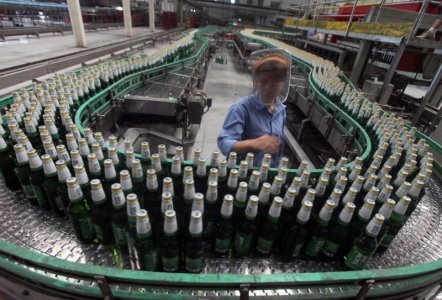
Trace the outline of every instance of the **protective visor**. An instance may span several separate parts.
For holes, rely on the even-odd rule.
[[[287,50],[278,48],[272,48],[252,52],[249,58],[250,60],[252,71],[252,77],[255,91],[259,92],[265,101],[270,103],[272,99],[278,99],[283,103],[288,98],[291,70],[291,55]]]

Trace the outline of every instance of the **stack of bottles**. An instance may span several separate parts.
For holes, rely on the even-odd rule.
[[[320,176],[312,176],[307,162],[302,161],[296,173],[287,171],[289,160],[283,157],[277,170],[269,170],[271,156],[267,154],[259,167],[253,165],[254,153],[248,153],[247,159],[236,165],[237,155],[233,151],[226,160],[220,161],[218,151],[213,152],[209,162],[201,157],[201,151],[195,150],[192,162],[184,162],[183,148],[177,147],[172,160],[167,159],[166,145],[159,145],[156,153],[151,153],[148,141],[141,143],[140,159],[136,158],[131,140],[124,141],[122,151],[117,151],[118,145],[115,136],[110,136],[106,142],[102,134],[85,127],[83,137],[74,124],[60,122],[51,133],[45,125],[39,125],[39,136],[30,117],[25,119],[25,129],[31,139],[18,129],[12,133],[6,130],[0,139],[0,150],[3,156],[2,172],[9,187],[13,189],[21,188],[31,203],[69,217],[78,239],[84,242],[96,242],[105,245],[117,245],[120,249],[135,252],[142,270],[160,270],[168,272],[202,272],[204,257],[273,257],[284,262],[296,259],[340,260],[349,269],[360,269],[376,251],[385,251],[420,201],[431,172],[432,155],[427,152],[422,155],[418,146],[401,149],[382,143],[370,162],[364,162],[358,157],[350,165],[344,156],[337,163],[329,158]],[[63,127],[67,133],[62,137],[57,130]]]
[[[339,90],[331,92],[324,84],[320,91],[333,97],[359,122],[367,127],[375,150],[365,162],[359,156],[350,164],[344,156],[336,163],[333,158],[328,160],[321,174],[313,175],[307,163],[303,161],[295,172],[288,170],[289,160],[283,157],[277,169],[269,169],[271,156],[266,154],[261,165],[254,167],[254,153],[247,154],[247,159],[237,164],[237,155],[233,152],[224,160],[219,160],[219,151],[214,151],[208,162],[201,155],[201,151],[195,150],[192,161],[184,162],[183,148],[177,147],[172,159],[168,159],[165,145],[159,145],[156,153],[151,153],[148,141],[141,143],[141,154],[135,154],[132,142],[127,140],[119,144],[115,136],[109,136],[106,142],[102,133],[85,128],[82,135],[72,120],[79,105],[109,84],[145,66],[143,59],[132,59],[122,62],[112,62],[85,69],[78,73],[61,74],[50,80],[34,84],[32,92],[24,89],[14,93],[14,102],[5,114],[6,124],[0,123],[0,168],[7,186],[13,190],[22,189],[27,199],[32,203],[69,219],[79,240],[117,246],[124,250],[135,252],[142,270],[183,271],[197,273],[203,271],[203,257],[270,257],[284,261],[297,259],[340,260],[348,269],[361,269],[375,252],[387,249],[420,201],[432,172],[433,156],[426,141],[416,139],[416,128],[407,129],[403,120],[381,110],[379,106],[364,99],[350,87],[339,85]],[[314,72],[325,74],[318,66]]]

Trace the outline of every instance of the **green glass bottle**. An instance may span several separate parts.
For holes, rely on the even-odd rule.
[[[194,149],[193,157],[192,162],[192,168],[195,173],[198,167],[198,164],[199,160],[201,157],[202,153],[201,149],[195,148],[197,149]]]
[[[415,180],[411,185],[411,187],[407,195],[412,199],[410,200],[412,200],[406,213],[406,218],[407,220],[416,208],[423,196],[425,191],[424,190],[424,185],[425,185],[424,181],[419,180]]]
[[[132,170],[131,174],[133,186],[133,192],[138,195],[137,196],[140,202],[140,204],[141,208],[145,208],[145,206],[143,198],[144,193],[146,190],[146,184],[142,168],[141,161],[138,159],[133,159],[132,162]]]
[[[311,174],[309,170],[303,170],[301,176],[300,175],[301,181],[301,185],[298,196],[301,199],[303,199],[307,192],[310,187],[310,176]]]
[[[200,273],[202,269],[203,260],[204,244],[202,236],[203,226],[203,219],[202,221],[203,213],[198,210],[193,210],[191,214],[191,219],[189,225],[189,231],[186,240],[184,248],[184,267],[187,272],[192,273]]]
[[[223,199],[224,196],[227,192],[227,173],[228,175],[227,161],[225,160],[223,160],[219,162],[218,173],[218,193],[219,199]]]
[[[77,182],[76,178],[71,177],[66,180],[68,191],[68,195],[70,202],[68,208],[68,214],[70,218],[75,233],[77,237],[80,241],[87,242],[92,242],[95,238],[95,233],[93,224],[89,209],[83,196],[82,190]]]
[[[411,189],[411,183],[405,181],[398,187],[397,187],[391,198],[397,202],[405,195],[408,195]]]
[[[104,161],[104,173],[103,188],[105,192],[106,196],[106,198],[111,199],[111,186],[115,183],[117,183],[117,175],[115,167],[114,167],[112,159],[107,159],[105,160]]]
[[[350,244],[347,246],[351,246],[351,242],[363,232],[368,223],[369,222],[374,210],[375,202],[375,201],[371,199],[367,199],[366,201],[365,199],[364,205],[359,209],[357,214],[350,225],[351,231],[349,235],[349,240],[348,240]],[[344,252],[346,252],[350,249],[344,249]]]
[[[126,233],[127,223],[126,200],[123,192],[119,183],[116,183],[111,186],[111,194],[112,204],[113,208],[111,214],[111,221],[115,242],[118,246],[123,247],[123,250],[127,245],[127,237]]]
[[[151,159],[151,155],[150,146],[148,142],[142,142],[141,145],[141,161],[143,172],[144,175],[148,169],[150,169],[152,164]]]
[[[29,159],[27,155],[25,147],[21,144],[15,144],[14,147],[17,163],[17,168],[15,169],[15,173],[18,179],[27,198],[30,202],[34,204],[38,204],[32,185],[30,181],[31,171],[29,164]]]
[[[84,167],[84,162],[82,157],[79,151],[80,150],[73,150],[69,152],[72,160],[73,165],[83,165]]]
[[[269,164],[262,162],[260,168],[259,173],[260,171],[260,186],[262,186],[262,184],[268,180],[268,178]]]
[[[281,209],[283,202],[282,198],[278,196],[274,197],[267,216],[267,220],[262,224],[259,231],[256,249],[260,256],[269,256],[273,248],[274,243],[277,238],[279,234],[280,228],[278,224],[279,218],[281,213]]]
[[[73,134],[71,133],[67,133],[66,136],[66,145],[68,150],[70,151],[74,150],[78,150],[79,148],[78,144]]]
[[[37,200],[39,206],[50,211],[51,207],[50,203],[47,199],[43,184],[45,180],[45,177],[43,169],[43,164],[41,159],[38,155],[37,150],[33,149],[26,152],[29,159],[29,163],[31,171],[30,180],[31,185]]]
[[[158,182],[162,182],[164,178],[166,175],[165,170],[163,170],[161,162],[160,157],[159,155],[155,153],[156,154],[152,154],[152,162],[153,168],[155,171],[157,175]]]
[[[195,186],[193,180],[187,180],[185,183],[182,203],[177,203],[177,205],[174,204],[175,210],[178,210],[182,218],[185,218],[185,216],[190,216],[193,202],[195,197]],[[184,220],[180,220],[185,222],[182,224],[183,228],[187,228],[188,223]]]
[[[296,219],[292,217],[296,215],[296,211],[294,211],[294,203],[296,195],[296,190],[292,188],[288,188],[284,196],[283,201],[280,218],[279,217],[280,228],[281,228],[278,240],[277,241],[277,245],[280,246],[281,240],[286,234],[289,229],[293,226],[296,220]]]
[[[89,147],[85,138],[82,138],[78,140],[79,148],[80,155],[81,155],[84,162],[86,163],[88,157],[86,157],[90,154],[90,150]]]
[[[182,195],[183,191],[183,185],[179,183],[181,183],[182,182],[183,176],[181,161],[180,157],[176,156],[175,155],[172,159],[171,172],[170,170],[171,177],[176,184],[174,186],[174,194],[178,196]]]
[[[115,169],[118,175],[124,168],[121,161],[119,154],[117,152],[116,148],[110,147],[108,147],[108,159],[111,159],[113,163]]]
[[[95,132],[93,135],[96,143],[98,143],[99,147],[100,148],[96,147],[95,148],[96,151],[94,151],[94,142],[90,145],[94,153],[96,154],[98,160],[102,162],[106,157],[105,158],[102,154],[107,152],[107,146],[104,138],[102,133],[100,132]],[[95,153],[97,151],[101,151],[101,153]]]
[[[227,191],[226,191],[228,194],[235,195],[236,192],[238,187],[238,170],[236,169],[231,169],[229,175],[227,183]]]
[[[217,150],[213,150],[211,154],[211,158],[209,164],[210,168],[218,168],[219,166],[219,156],[220,152]]]
[[[247,203],[247,190],[248,186],[246,182],[240,182],[239,185],[238,189],[236,192],[234,201],[233,214],[233,218],[236,225],[238,225],[243,217],[244,215],[244,211],[246,207]]]
[[[101,168],[105,167],[104,166],[104,162],[105,158],[103,152],[103,151],[99,143],[97,142],[96,142],[92,144],[92,151],[95,155],[95,156],[99,163]]]
[[[102,179],[103,172],[101,167],[94,153],[90,153],[87,157],[88,161],[88,174],[91,180],[92,179]]]
[[[247,182],[248,172],[248,162],[244,160],[242,162],[241,160],[239,167],[238,178],[240,181],[244,181]]]
[[[77,181],[81,188],[84,196],[87,201],[88,207],[92,207],[93,203],[91,195],[91,191],[90,182],[86,171],[83,165],[75,165],[74,168],[75,176],[77,179]]]
[[[163,271],[168,272],[179,272],[181,263],[180,258],[181,250],[181,246],[178,234],[178,225],[175,212],[174,210],[169,210],[165,212],[165,216],[160,247],[161,259],[162,267]]]
[[[169,176],[169,169],[167,163],[167,154],[166,145],[162,144],[159,144],[158,147],[158,154],[161,162],[162,168],[165,172],[165,176]]]
[[[261,187],[261,189],[258,195],[258,208],[257,219],[260,222],[265,219],[271,204],[270,197],[271,186],[268,182],[264,182]]]
[[[159,266],[159,247],[155,240],[152,228],[149,219],[147,211],[141,208],[136,214],[136,234],[135,247],[137,254],[138,260],[140,265],[140,269],[147,271],[154,271],[158,270]]]
[[[35,149],[41,152],[43,148],[42,142],[38,135],[37,129],[32,119],[33,118],[26,117],[22,120],[24,120],[25,129],[30,142]]]
[[[166,211],[170,210],[174,210],[174,205],[172,199],[172,194],[168,192],[166,192],[161,195],[161,217],[159,220],[158,225],[162,225],[156,228],[162,228],[160,227],[164,224],[165,216]],[[157,236],[161,236],[161,230],[156,230],[159,232],[159,235]]]
[[[71,173],[69,169],[67,168],[66,164],[63,160],[59,160],[55,162],[56,166],[59,183],[57,189],[57,193],[60,199],[65,215],[69,215],[67,210],[70,202],[69,200],[66,182],[67,179],[71,177]]]
[[[320,207],[322,207],[326,200],[327,200],[327,195],[332,191],[329,191],[328,185],[329,181],[326,177],[320,177],[315,187],[316,196],[315,199],[318,204],[317,205],[319,208],[314,210],[317,211],[315,212],[319,211]]]
[[[255,242],[257,231],[256,219],[258,207],[258,197],[253,195],[249,199],[244,213],[244,217],[238,227],[235,237],[233,247],[234,252],[234,256],[241,257],[248,256]]]
[[[233,196],[228,194],[224,196],[223,203],[221,207],[221,211],[218,220],[215,225],[214,230],[213,249],[217,256],[222,257],[227,257],[229,253],[234,233],[233,220],[232,222],[233,202]]]
[[[59,181],[57,177],[57,172],[56,167],[50,155],[45,154],[41,156],[43,164],[43,169],[45,174],[45,178],[43,184],[43,188],[45,192],[46,197],[52,208],[55,213],[60,216],[64,216],[65,215],[62,202],[57,192],[57,189]]]
[[[257,195],[259,194],[260,182],[260,172],[256,170],[254,170],[251,175],[249,179],[248,186],[248,196],[253,195]]]
[[[150,220],[153,227],[157,228],[159,225],[161,213],[161,198],[159,188],[158,181],[156,173],[154,169],[148,169],[146,172],[146,179],[144,192],[143,197],[143,204],[147,210],[150,214]]]
[[[219,215],[219,211],[220,207],[218,199],[218,183],[215,181],[211,181],[208,183],[208,187],[205,199],[204,207],[205,207],[203,222],[203,238],[205,243],[207,247],[210,247],[212,244],[214,228]]]
[[[349,269],[354,270],[358,270],[362,269],[377,249],[378,245],[377,237],[384,221],[384,215],[376,214],[371,220],[365,228],[364,232],[357,239],[353,244],[350,250],[344,257],[344,263]]]
[[[134,243],[136,239],[137,233],[136,224],[137,226],[137,213],[140,209],[140,205],[136,194],[132,193],[126,196],[127,202],[127,207],[126,207],[128,223],[127,230],[127,241],[129,250],[133,249]]]
[[[390,217],[390,223],[388,229],[379,246],[379,250],[382,252],[386,250],[390,245],[397,235],[400,230],[406,222],[406,213],[411,202],[411,198],[405,195],[401,198],[399,202],[397,202]]]
[[[327,200],[322,208],[316,221],[315,227],[312,229],[311,236],[307,242],[306,247],[304,252],[306,256],[312,257],[316,257],[322,249],[327,239],[329,232],[329,223],[331,219],[333,211],[337,204],[332,200]]]
[[[133,193],[133,186],[130,174],[131,173],[127,170],[123,170],[119,172],[120,176],[120,182],[124,195],[126,196],[129,194]]]
[[[281,257],[283,261],[290,261],[294,258],[299,256],[307,238],[308,234],[308,224],[310,220],[313,203],[309,200],[304,200],[302,205],[297,214],[295,223],[286,233],[282,239],[280,250]]]
[[[73,172],[73,168],[72,161],[66,147],[62,144],[56,146],[57,155],[59,160],[64,160],[67,166],[70,170],[72,172]]]
[[[0,135],[0,169],[2,176],[5,181],[6,186],[11,190],[15,191],[21,188],[20,182],[14,171],[18,167],[15,159],[12,155],[10,147],[3,137]]]
[[[330,225],[328,236],[325,244],[321,251],[322,256],[324,260],[328,261],[336,258],[341,256],[343,247],[346,243],[350,230],[349,226],[354,212],[356,207],[353,202],[347,202],[341,211],[338,217],[337,222],[331,226]]]
[[[93,203],[91,210],[91,215],[98,242],[104,245],[111,245],[114,241],[113,231],[111,221],[111,209],[110,198],[107,198],[101,183],[99,179],[94,179],[90,181],[91,189],[91,195]]]
[[[381,244],[383,239],[384,239],[390,225],[390,219],[394,208],[396,204],[397,203],[393,200],[389,198],[383,204],[379,209],[377,213],[383,215],[385,219],[382,227],[378,235],[378,244]]]
[[[198,192],[205,194],[207,189],[207,179],[208,181],[207,175],[206,160],[202,158],[200,158],[198,162],[198,166],[196,171],[195,182],[195,190]]]

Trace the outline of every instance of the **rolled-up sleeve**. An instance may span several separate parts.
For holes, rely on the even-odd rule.
[[[238,141],[242,140],[243,135],[245,130],[246,116],[246,112],[244,108],[240,105],[233,105],[229,110],[220,133],[217,140],[218,147],[222,153],[226,156],[231,152],[234,144]]]

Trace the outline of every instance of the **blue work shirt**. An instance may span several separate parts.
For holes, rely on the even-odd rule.
[[[265,105],[260,94],[256,91],[255,93],[240,99],[230,107],[217,141],[219,150],[227,157],[232,150],[233,144],[239,141],[254,139],[266,134],[273,136],[279,139],[280,143],[277,153],[272,154],[272,158],[271,167],[277,167],[281,158],[283,149],[284,139],[283,131],[286,114],[285,107],[277,97],[273,113],[268,112],[268,106]],[[254,166],[260,166],[265,153],[261,151],[254,151]],[[247,153],[240,155],[238,153],[238,162],[245,160]]]

